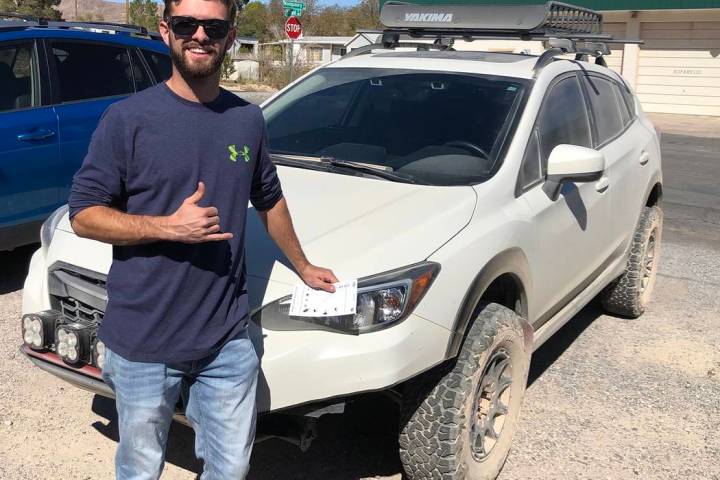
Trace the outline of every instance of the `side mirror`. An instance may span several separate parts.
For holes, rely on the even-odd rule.
[[[588,182],[600,180],[605,167],[605,157],[601,152],[589,148],[566,144],[562,144],[557,146],[551,151],[548,161],[547,179],[542,188],[553,201],[558,199],[562,182]]]

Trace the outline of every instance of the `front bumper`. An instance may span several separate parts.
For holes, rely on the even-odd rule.
[[[449,331],[415,315],[411,316],[397,326],[380,331],[361,335],[348,335],[319,331],[265,331],[251,322],[250,335],[260,359],[260,368],[257,397],[258,412],[269,412],[312,402],[388,388],[427,370],[443,361]],[[53,351],[39,352],[24,346],[20,349],[36,366],[76,386],[113,399],[113,393],[103,381],[99,369],[90,365],[75,367],[67,365]]]
[[[34,351],[25,345],[20,347],[20,351],[27,356],[32,363],[41,369],[56,376],[65,381],[75,386],[109,398],[114,398],[114,394],[108,385],[102,380],[100,370],[95,367],[88,365],[83,366],[79,368],[73,368],[64,363],[55,353]]]
[[[384,330],[358,335],[351,335],[322,331],[275,331],[261,328],[250,321],[250,335],[260,360],[257,403],[259,413],[273,411],[322,400],[385,389],[420,374],[445,360],[445,349],[451,335],[449,330],[413,313],[402,322]],[[100,271],[98,258],[106,258],[100,250],[101,243],[88,241],[83,244],[82,252],[77,248],[63,247],[62,252],[72,252],[59,259],[52,245],[47,259],[42,249],[33,256],[23,294],[23,314],[51,309],[48,282],[48,267],[59,260],[83,268]],[[68,366],[52,352],[37,352],[24,347],[23,352],[39,367],[78,386],[103,395],[113,396],[102,380],[99,369],[90,366],[75,368]]]

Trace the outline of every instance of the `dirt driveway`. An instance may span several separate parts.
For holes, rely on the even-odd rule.
[[[640,320],[630,321],[604,315],[594,306],[587,307],[535,354],[520,427],[501,479],[720,479],[720,294],[720,140],[665,134],[663,140],[666,185],[665,198],[666,219],[659,279],[651,308]],[[0,255],[0,480],[39,479],[112,479],[112,461],[118,435],[112,402],[74,388],[40,371],[18,353],[22,284],[32,247]],[[306,455],[282,441],[272,440],[256,445],[249,480],[401,478],[395,438],[397,419],[390,403],[374,396],[355,415],[332,415],[320,419],[320,436]],[[176,424],[171,432],[164,479],[194,479],[198,468],[192,453],[192,430]]]

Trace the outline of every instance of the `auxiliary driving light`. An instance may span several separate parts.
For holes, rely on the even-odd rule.
[[[43,350],[49,347],[53,340],[52,336],[59,319],[62,318],[58,313],[50,311],[44,311],[39,313],[27,314],[22,317],[21,324],[22,335],[25,344],[32,349],[37,350]]]
[[[87,358],[90,348],[90,339],[92,327],[85,325],[75,323],[63,325],[57,328],[55,345],[57,354],[67,363],[73,365],[80,363]]]
[[[101,370],[103,369],[105,358],[106,349],[104,343],[97,338],[94,339],[92,346],[92,362],[95,366]]]

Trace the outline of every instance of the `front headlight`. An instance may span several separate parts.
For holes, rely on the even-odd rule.
[[[46,254],[52,239],[56,228],[63,216],[67,213],[69,209],[68,205],[63,205],[52,213],[41,226],[40,234],[42,249]]]
[[[398,323],[408,316],[426,293],[440,269],[440,265],[433,262],[424,262],[399,269],[359,279],[356,314],[336,317],[300,317],[290,316],[291,295],[284,297],[263,307],[251,317],[254,322],[269,330],[325,330],[344,333],[357,334],[375,331]]]

